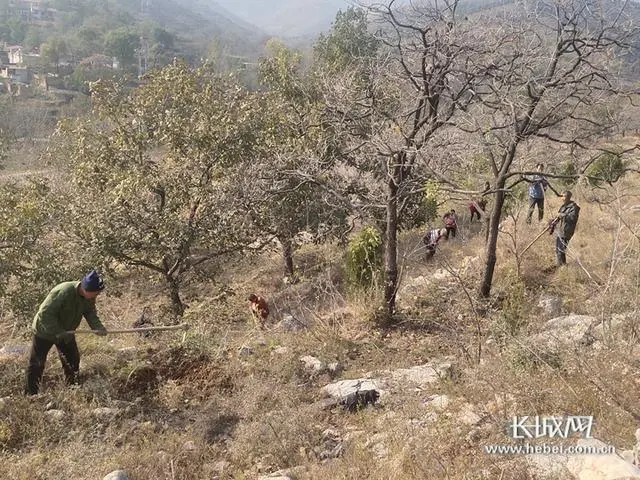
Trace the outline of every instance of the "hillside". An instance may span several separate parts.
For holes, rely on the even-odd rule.
[[[147,337],[117,334],[104,339],[78,335],[82,355],[82,385],[71,390],[64,386],[58,361],[50,357],[43,392],[32,400],[21,396],[26,340],[23,320],[3,316],[0,331],[0,371],[4,380],[0,408],[0,473],[5,478],[100,479],[112,470],[126,470],[129,479],[260,478],[316,479],[320,478],[423,479],[501,478],[520,479],[622,478],[589,476],[598,468],[640,479],[640,469],[613,455],[554,457],[486,454],[487,445],[519,445],[504,432],[512,416],[561,414],[595,416],[594,436],[631,460],[639,403],[630,386],[638,379],[640,355],[635,287],[637,239],[610,214],[614,209],[634,232],[640,224],[637,179],[595,195],[589,187],[574,189],[583,210],[567,269],[553,271],[553,241],[546,235],[528,252],[518,281],[508,238],[502,240],[500,252],[505,261],[498,274],[495,302],[483,303],[467,295],[481,273],[482,242],[478,227],[463,220],[459,237],[442,247],[432,262],[424,263],[419,231],[406,233],[402,240],[404,275],[401,291],[404,321],[392,328],[375,328],[373,302],[366,296],[351,296],[344,290],[341,252],[336,247],[307,245],[300,251],[301,284],[282,284],[280,259],[267,254],[226,264],[222,280],[227,294],[214,296],[216,285],[194,284],[186,320],[192,327],[186,334],[162,333]],[[132,287],[144,279],[123,275],[111,280],[106,296],[99,301],[98,309],[110,329],[130,326],[146,304],[156,314],[158,305],[141,299]],[[325,386],[340,381],[346,389],[350,379],[359,379],[360,390],[377,390],[381,396],[374,406],[359,406],[352,412],[324,397],[345,395]],[[253,290],[266,295],[273,309],[267,331],[258,331],[250,319],[244,295]],[[541,225],[527,226],[519,216],[520,251]],[[548,207],[554,212],[559,202],[554,199]],[[559,440],[567,447],[575,440]]]
[[[134,76],[138,66],[131,50],[144,26],[158,48],[159,69],[128,82],[92,81],[89,94],[57,101],[49,88],[31,98],[3,97],[0,131],[0,279],[0,478],[104,480],[640,480],[640,291],[640,116],[636,90],[619,86],[621,40],[635,32],[625,22],[605,31],[604,18],[578,0],[562,3],[552,18],[544,1],[535,23],[511,6],[448,21],[448,9],[422,12],[436,17],[431,30],[412,12],[388,13],[386,30],[372,32],[361,11],[348,11],[307,60],[275,41],[259,69],[231,73],[212,65],[170,61],[178,37],[135,16],[133,2],[106,11],[95,1],[91,11],[73,21],[74,47],[86,47],[96,31],[108,52],[119,52],[121,64],[55,65],[57,78],[118,71]],[[170,11],[184,26],[218,14],[195,2],[189,13]],[[234,73],[259,75],[261,88],[247,88],[245,78]],[[232,57],[214,38],[210,50]],[[67,119],[46,139],[56,118]],[[261,295],[259,313],[249,304]],[[73,284],[90,271],[92,281]]]
[[[205,0],[148,0],[144,15],[140,15],[140,2],[133,0],[118,0],[121,5],[141,20],[150,19],[172,32],[179,38],[186,38],[199,45],[206,46],[213,40],[217,40],[229,48],[231,52],[256,55],[260,52],[260,45],[266,41],[266,36],[260,29],[220,6],[218,3]]]
[[[57,48],[64,59],[78,61],[95,54],[107,53],[105,43],[110,32],[125,30],[137,36],[143,35],[150,36],[149,27],[164,29],[175,38],[178,49],[167,53],[180,56],[205,56],[212,42],[222,45],[232,53],[258,55],[265,37],[259,29],[229,12],[216,3],[202,0],[143,0],[108,0],[104,2],[55,0],[47,5],[46,21],[34,19],[33,14],[28,14],[30,2],[0,2],[0,40],[12,45],[21,44],[28,50],[39,50],[42,44],[51,43],[51,39],[62,40],[64,48]],[[160,45],[166,50],[171,50],[168,45]],[[28,7],[22,8],[23,3]]]

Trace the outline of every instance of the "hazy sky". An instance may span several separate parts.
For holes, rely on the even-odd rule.
[[[318,33],[329,28],[338,10],[347,8],[353,4],[352,0],[212,0],[237,16],[263,29],[269,33],[286,36],[295,36]]]

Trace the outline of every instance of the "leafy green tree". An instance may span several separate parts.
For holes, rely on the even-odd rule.
[[[604,182],[611,184],[617,182],[620,178],[626,174],[627,164],[620,153],[606,152],[599,155],[587,169],[586,173],[589,178],[589,183],[594,186],[599,186]]]
[[[82,253],[72,252],[57,228],[59,205],[46,182],[40,181],[28,181],[20,184],[4,184],[0,186],[0,296],[7,300],[10,307],[13,311],[30,318],[45,292],[54,284],[79,275],[81,269],[77,268],[81,258],[85,258]]]
[[[56,36],[49,39],[47,43],[42,44],[41,51],[41,55],[51,66],[52,64],[57,74],[59,71],[59,67],[61,59],[68,53],[68,46],[66,41],[64,38]]]
[[[24,46],[27,50],[32,50],[35,48],[39,48],[43,41],[43,33],[42,29],[36,26],[30,25],[32,26],[28,26],[23,42]]]
[[[347,229],[348,204],[334,189],[336,176],[334,172],[338,150],[332,126],[323,120],[323,104],[312,78],[303,71],[299,54],[277,42],[271,42],[268,46],[270,56],[262,60],[259,71],[262,82],[270,90],[264,97],[272,120],[264,135],[264,164],[256,164],[250,178],[257,190],[253,200],[254,217],[262,230],[276,237],[282,245],[286,274],[295,279],[293,253],[297,245],[296,239],[301,232],[310,235],[317,241],[338,237]]]
[[[354,61],[368,61],[376,55],[380,45],[380,40],[370,33],[366,9],[350,7],[345,11],[339,11],[329,34],[321,34],[314,46],[314,55],[330,73],[340,72],[352,66]]]
[[[253,96],[227,78],[218,77],[206,66],[194,70],[185,64],[175,63],[151,74],[143,86],[128,93],[122,85],[104,81],[92,84],[93,108],[92,117],[62,127],[57,158],[66,161],[74,194],[69,198],[67,207],[69,223],[66,229],[88,249],[105,259],[152,272],[167,288],[175,315],[181,315],[185,308],[179,291],[196,268],[225,254],[241,251],[256,240],[238,200],[238,184],[228,180],[239,162],[253,157],[260,126]]]
[[[121,68],[125,69],[133,65],[135,59],[136,49],[140,47],[139,39],[139,35],[127,27],[121,27],[106,33],[104,48],[105,53],[118,59]]]
[[[10,17],[0,22],[0,40],[12,44],[20,44],[24,41],[28,27],[27,23],[16,17]]]

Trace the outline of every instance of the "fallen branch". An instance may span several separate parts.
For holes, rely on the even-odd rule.
[[[137,333],[155,331],[188,330],[188,324],[182,322],[182,324],[170,326],[146,327],[126,329],[106,330],[107,335],[108,334],[133,333]],[[78,333],[85,334],[95,334],[100,333],[106,331],[98,330],[74,330],[70,331],[66,331],[65,334],[74,334]]]

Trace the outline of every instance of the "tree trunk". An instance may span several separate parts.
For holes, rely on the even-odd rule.
[[[486,249],[486,264],[480,291],[481,295],[486,298],[490,295],[494,271],[497,258],[496,256],[497,244],[501,215],[504,203],[505,194],[503,190],[506,182],[505,178],[499,178],[495,185],[497,190],[494,196],[494,204],[491,213],[488,229],[488,237]]]
[[[173,277],[169,276],[165,278],[169,291],[171,302],[172,310],[176,318],[181,318],[183,314],[185,309],[184,305],[180,297],[179,286],[178,280]]]
[[[392,316],[395,311],[396,294],[398,283],[397,250],[398,208],[397,195],[397,185],[394,179],[390,177],[388,184],[386,214],[385,262],[385,301],[388,315]]]
[[[281,239],[280,242],[282,245],[283,251],[283,255],[285,266],[285,272],[292,280],[295,278],[295,274],[292,253],[293,255],[293,248],[291,240],[287,238],[288,239]]]

